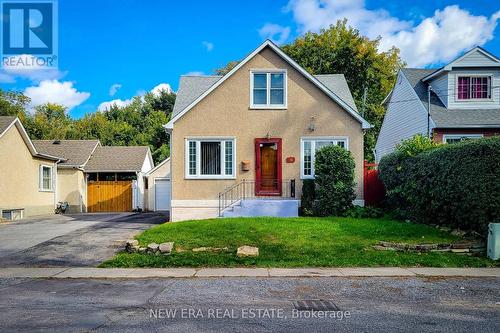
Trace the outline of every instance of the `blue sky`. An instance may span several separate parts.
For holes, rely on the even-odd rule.
[[[486,0],[464,1],[404,1],[320,0],[187,1],[119,0],[83,1],[59,0],[59,70],[39,73],[18,73],[0,72],[0,88],[24,91],[36,102],[57,101],[70,107],[70,116],[77,118],[88,112],[94,112],[101,103],[113,100],[123,103],[134,96],[149,91],[160,84],[168,84],[176,91],[180,75],[194,72],[209,73],[231,60],[243,58],[268,36],[279,43],[286,43],[308,30],[315,31],[344,16],[363,33],[371,37],[382,35],[382,49],[394,44],[402,49],[402,55],[411,66],[427,67],[445,62],[478,43],[500,57],[500,27],[500,3]],[[415,50],[422,50],[416,55]]]

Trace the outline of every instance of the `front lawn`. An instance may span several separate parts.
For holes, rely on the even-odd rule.
[[[112,259],[102,264],[101,267],[174,267],[187,266],[192,267],[213,266],[224,267],[247,266],[270,267],[399,266],[468,267],[498,266],[498,263],[482,257],[475,257],[450,253],[416,253],[373,250],[372,246],[382,241],[413,243],[444,243],[459,242],[460,238],[432,227],[383,219],[363,219],[330,217],[331,218],[244,218],[216,219],[170,223],[157,226],[145,231],[137,237],[142,247],[150,243],[175,242],[175,251],[170,256],[121,252]],[[256,258],[240,258],[236,256],[236,249],[241,245],[259,246],[260,255]],[[220,253],[206,252],[191,252],[198,247],[229,248]]]

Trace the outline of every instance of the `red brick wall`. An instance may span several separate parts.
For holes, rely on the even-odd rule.
[[[484,137],[499,135],[500,135],[500,128],[488,129],[441,129],[437,128],[433,130],[433,140],[436,142],[443,142],[443,135],[446,134],[483,134]]]

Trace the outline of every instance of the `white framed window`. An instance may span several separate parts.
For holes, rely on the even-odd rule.
[[[250,107],[256,109],[284,109],[287,105],[287,74],[286,70],[252,70],[250,73]]]
[[[466,140],[482,138],[484,136],[481,134],[447,134],[443,135],[443,143],[447,143],[450,144],[460,142]]]
[[[185,153],[186,160],[185,177],[189,179],[234,179],[236,176],[235,166],[236,156],[236,146],[234,138],[186,138]]]
[[[40,165],[39,168],[39,190],[42,191],[52,191],[53,189],[53,168],[52,166],[44,165]]]
[[[491,76],[479,75],[471,75],[465,76],[459,75],[461,76],[457,76],[456,86],[457,86],[456,92],[457,100],[461,101],[474,100],[484,100],[491,99]]]
[[[313,138],[301,138],[301,179],[313,179],[315,174],[314,169],[315,159],[315,155],[316,151],[325,146],[332,145],[337,145],[343,148],[348,149],[348,137],[315,137]]]

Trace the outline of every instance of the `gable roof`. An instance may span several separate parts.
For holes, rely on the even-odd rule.
[[[28,149],[34,158],[35,157],[53,161],[64,161],[64,158],[55,156],[51,154],[47,154],[40,152],[38,152],[33,143],[30,139],[27,133],[19,119],[20,118],[9,116],[0,116],[0,138],[13,126],[15,126],[20,134]]]
[[[188,104],[185,102],[191,98],[187,98],[181,97],[181,102],[188,105],[184,107],[181,105],[175,108],[177,112],[165,127],[165,128],[169,129],[173,128],[173,124],[186,113],[236,72],[262,50],[267,47],[271,48],[279,56],[308,79],[341,107],[345,110],[361,123],[363,128],[371,128],[371,125],[358,113],[356,109],[351,106],[335,92],[331,90],[317,78],[309,73],[299,65],[270,40],[266,40],[257,48],[225,75],[217,79],[213,76],[212,83],[205,91],[200,94],[198,89],[192,95],[199,95]],[[208,80],[204,81],[205,86],[208,85]],[[191,79],[191,83],[195,82]]]
[[[153,173],[162,166],[170,161],[170,157],[168,157],[153,168],[147,172],[147,175],[149,175]]]
[[[150,150],[148,146],[98,146],[85,166],[85,172],[140,172],[147,157],[152,162]]]
[[[201,95],[209,89],[213,84],[219,80],[223,76],[205,76],[201,75],[199,76],[190,75],[188,76],[181,76],[178,90],[173,110],[173,118],[193,102]]]
[[[59,164],[59,167],[84,167],[87,162],[96,148],[100,144],[100,140],[33,140],[33,143],[37,150],[41,153],[63,157],[66,161]]]
[[[482,54],[493,61],[496,65],[494,66],[500,66],[500,59],[480,46],[476,46],[450,62],[442,67],[434,70],[423,78],[422,77],[422,81],[427,81],[437,76],[446,71],[450,71],[457,64],[462,60],[470,55],[475,52],[478,52]]]
[[[495,127],[500,127],[500,109],[448,109],[433,91],[431,94],[431,109],[430,114],[432,120],[438,128]],[[432,69],[425,69],[405,68],[401,70],[414,90],[426,110],[428,110],[427,90],[428,84],[422,80],[436,70]]]
[[[324,85],[333,93],[335,93],[343,100],[354,110],[358,112],[357,108],[346,80],[344,74],[322,74],[320,75],[314,75],[314,77],[320,81]]]

